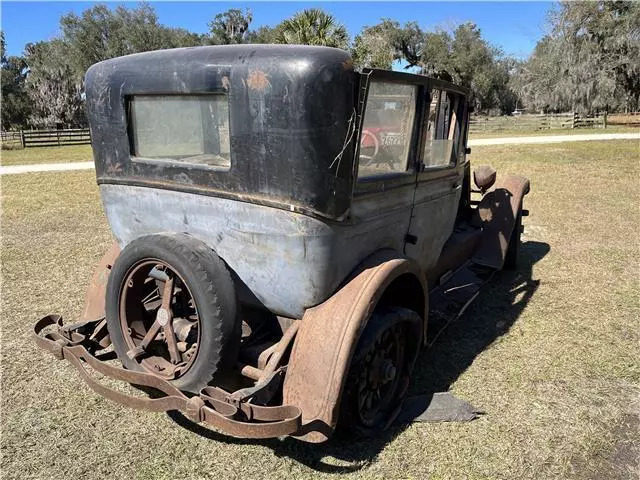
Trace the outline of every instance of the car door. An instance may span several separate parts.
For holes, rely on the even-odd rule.
[[[425,94],[425,112],[422,123],[422,138],[419,148],[419,161],[414,202],[411,219],[405,246],[405,254],[419,263],[426,272],[434,267],[440,255],[443,246],[453,231],[461,195],[464,172],[465,153],[464,148],[465,124],[464,117],[467,113],[465,93],[449,84],[432,80]]]
[[[402,253],[404,249],[405,238],[410,223],[416,182],[418,145],[421,139],[421,109],[426,86],[425,77],[389,71],[369,70],[363,77],[364,88],[361,94],[362,108],[362,121],[359,131],[359,153],[355,160],[356,179],[347,230],[349,251],[355,253],[358,261],[379,249],[390,248]]]

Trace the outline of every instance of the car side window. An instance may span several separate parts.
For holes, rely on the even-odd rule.
[[[426,125],[425,139],[423,155],[423,163],[426,168],[435,168],[444,167],[455,164],[459,148],[462,123],[462,117],[463,99],[461,95],[443,90],[432,89]]]
[[[388,82],[374,81],[370,84],[360,140],[360,149],[358,175],[358,179],[374,177],[391,173],[399,173],[407,171],[409,167],[408,160],[415,115],[417,91],[418,86]]]

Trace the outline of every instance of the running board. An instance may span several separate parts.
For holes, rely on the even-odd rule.
[[[470,260],[455,271],[448,275],[443,276],[441,284],[430,292],[429,303],[430,307],[427,334],[427,344],[430,348],[448,325],[462,316],[466,309],[478,296],[481,288],[490,280],[496,270],[476,264]]]

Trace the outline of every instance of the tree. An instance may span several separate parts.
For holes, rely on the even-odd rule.
[[[326,46],[345,49],[348,47],[349,40],[347,31],[345,27],[337,22],[333,16],[319,9],[306,9],[296,14],[291,18],[285,20],[276,27],[277,34],[275,39],[277,43],[290,44],[300,44]]]
[[[244,43],[248,34],[249,26],[253,18],[250,10],[248,8],[244,13],[238,9],[230,9],[225,12],[217,14],[212,22],[209,23],[211,38],[213,44],[237,44]]]
[[[640,3],[600,0],[596,2],[564,2],[551,13],[549,21],[550,33],[539,41],[534,52],[519,72],[516,82],[522,90],[527,103],[538,108],[561,109],[588,112],[604,109],[638,109],[640,98]]]
[[[256,30],[251,30],[247,32],[246,39],[247,43],[262,44],[273,44],[278,43],[277,39],[280,34],[279,31],[280,27],[261,26]]]
[[[42,127],[49,127],[61,124],[68,126],[82,125],[86,123],[84,116],[82,96],[82,84],[74,74],[73,67],[67,62],[68,56],[68,45],[58,38],[48,42],[41,42],[26,45],[26,60],[29,70],[26,83],[28,87],[29,98],[32,104],[31,124]]]
[[[566,60],[553,38],[546,36],[537,43],[532,54],[527,61],[516,67],[510,81],[512,87],[528,108],[542,112],[550,110],[565,111],[571,110],[570,93],[561,91],[563,87],[563,64]]]
[[[26,125],[30,112],[30,105],[25,86],[27,71],[27,66],[24,58],[17,56],[6,56],[6,48],[4,32],[0,32],[0,54],[2,97],[1,114],[1,126],[2,130],[7,130],[13,128],[22,127]]]
[[[61,17],[62,40],[67,44],[69,57],[77,76],[81,78],[91,65],[100,61],[129,54],[166,48],[202,45],[205,39],[199,35],[191,33],[183,29],[171,28],[159,24],[156,13],[152,6],[144,3],[132,10],[118,5],[114,11],[101,3],[82,12],[80,16],[70,13]]]
[[[399,22],[388,19],[382,19],[381,23],[370,27],[365,26],[360,34],[355,37],[354,44],[352,50],[352,55],[357,66],[364,67],[386,69],[391,69],[394,60],[398,60],[399,56],[396,46],[398,33],[400,30]]]
[[[471,100],[479,110],[499,110],[504,113],[510,113],[516,105],[516,95],[508,81],[516,63],[482,38],[481,32],[474,23],[460,24],[451,34],[441,29],[433,31],[423,31],[417,22],[408,22],[401,28],[398,22],[384,18],[380,23],[371,27],[365,27],[355,40],[353,50],[353,56],[359,66],[383,68],[391,68],[394,60],[403,60],[407,69],[416,69],[419,73],[459,84],[471,90]]]

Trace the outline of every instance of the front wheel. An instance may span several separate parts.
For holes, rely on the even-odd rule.
[[[343,429],[361,436],[370,436],[384,429],[392,422],[399,411],[406,393],[422,336],[422,320],[415,311],[399,307],[382,307],[374,312],[365,329],[357,345],[345,386],[341,408],[340,425]]]

